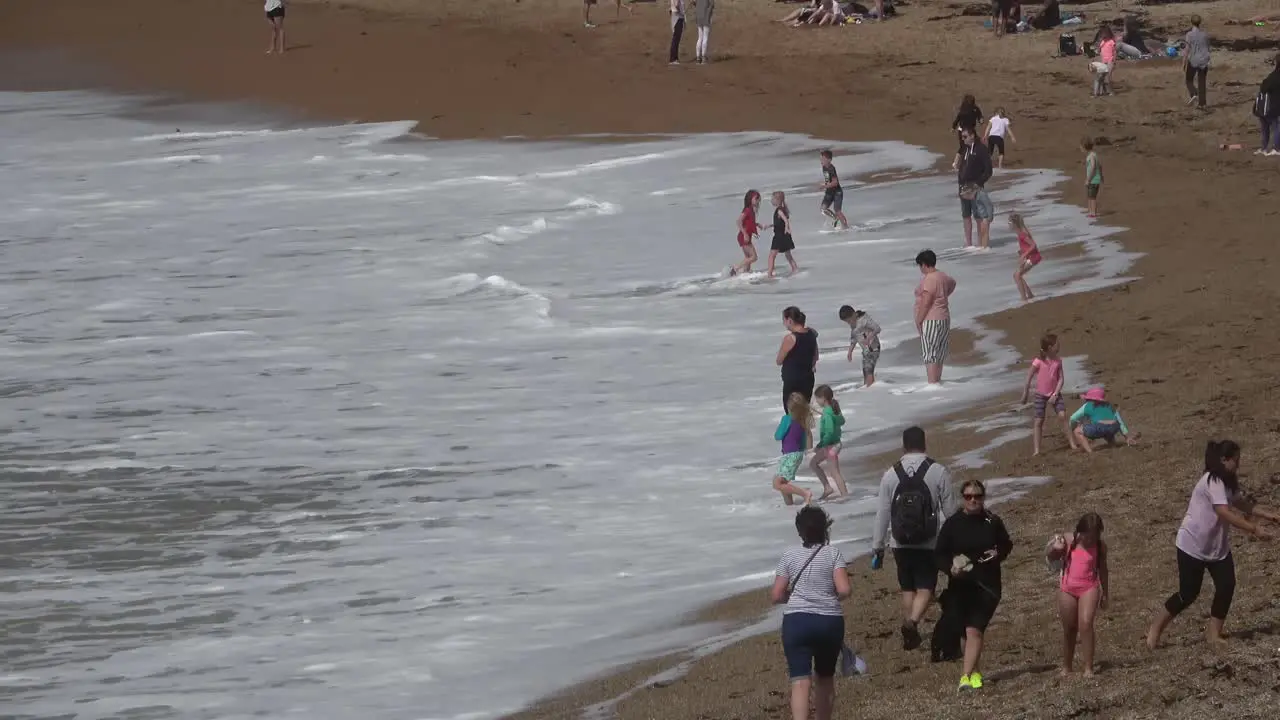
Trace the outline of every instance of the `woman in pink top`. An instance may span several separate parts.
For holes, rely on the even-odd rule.
[[[1116,58],[1117,44],[1110,26],[1104,25],[1099,32],[1099,48],[1100,62],[1091,63],[1091,68],[1095,73],[1093,88],[1093,95],[1097,97],[1105,94],[1112,95],[1111,80],[1111,74],[1114,68]]]
[[[1055,536],[1050,542],[1047,554],[1049,562],[1060,570],[1059,608],[1063,631],[1063,665],[1062,672],[1064,676],[1072,672],[1075,647],[1079,638],[1083,659],[1083,673],[1085,677],[1092,677],[1095,642],[1094,622],[1097,611],[1105,606],[1108,598],[1109,574],[1107,563],[1107,545],[1102,541],[1103,521],[1098,514],[1090,512],[1081,517],[1070,542],[1062,535]]]
[[[1022,216],[1018,213],[1012,213],[1009,218],[1010,227],[1016,232],[1019,248],[1019,257],[1017,267],[1014,273],[1014,279],[1021,298],[1025,302],[1031,300],[1034,296],[1025,279],[1025,274],[1041,262],[1042,258],[1034,239],[1026,225]]]
[[[1233,597],[1235,585],[1235,569],[1229,542],[1229,527],[1233,526],[1262,540],[1270,540],[1274,536],[1249,518],[1253,516],[1280,523],[1280,514],[1249,502],[1241,492],[1237,475],[1240,459],[1240,446],[1231,440],[1210,441],[1206,449],[1204,472],[1193,489],[1186,514],[1178,531],[1176,541],[1179,590],[1170,596],[1148,631],[1147,644],[1152,650],[1156,648],[1164,631],[1173,619],[1196,600],[1201,589],[1204,574],[1207,570],[1215,585],[1206,639],[1212,644],[1223,644],[1222,631]]]
[[[1076,450],[1076,444],[1065,409],[1065,402],[1062,396],[1062,392],[1065,380],[1062,361],[1060,357],[1060,343],[1056,334],[1051,333],[1042,336],[1039,356],[1033,360],[1027,375],[1021,404],[1026,405],[1033,381],[1036,385],[1033,426],[1033,456],[1039,456],[1043,429],[1047,408],[1052,405],[1055,413],[1063,422],[1064,433],[1072,450]]]
[[[932,250],[925,250],[918,254],[915,261],[923,277],[915,291],[915,302],[914,321],[921,339],[922,357],[926,368],[928,383],[933,384],[941,382],[943,367],[948,353],[950,324],[949,297],[956,289],[956,280],[936,269],[937,256]]]

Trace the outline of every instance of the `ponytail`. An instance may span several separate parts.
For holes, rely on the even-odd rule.
[[[1239,458],[1240,452],[1240,446],[1232,440],[1215,441],[1211,440],[1206,445],[1204,469],[1209,481],[1216,480],[1223,483],[1226,488],[1233,493],[1238,492],[1239,488],[1238,476],[1235,472],[1227,470],[1224,464],[1226,460]]]
[[[838,401],[834,398],[834,393],[830,386],[823,384],[814,389],[814,395],[824,401],[830,407],[837,416],[842,414]]]

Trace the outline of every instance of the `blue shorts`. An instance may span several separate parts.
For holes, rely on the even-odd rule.
[[[844,643],[845,622],[843,616],[832,616],[809,613],[789,613],[784,615],[782,625],[782,642],[791,680],[808,678],[812,675],[825,678],[834,676]]]
[[[1048,405],[1048,397],[1037,392],[1034,397],[1034,417],[1038,419],[1045,419]],[[1055,412],[1060,415],[1065,414],[1066,407],[1064,397],[1059,393],[1054,403],[1053,408]]]
[[[1082,432],[1087,439],[1105,439],[1112,442],[1120,431],[1120,425],[1113,423],[1089,423],[1082,426]]]

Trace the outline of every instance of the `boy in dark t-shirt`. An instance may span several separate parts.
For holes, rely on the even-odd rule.
[[[845,230],[849,227],[846,216],[842,213],[843,191],[833,161],[833,156],[830,150],[823,150],[820,154],[824,178],[822,186],[824,194],[821,206],[822,213],[833,220],[833,229],[838,226]]]

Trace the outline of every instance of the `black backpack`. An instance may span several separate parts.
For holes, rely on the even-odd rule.
[[[1253,108],[1253,113],[1255,117],[1269,119],[1275,116],[1280,108],[1273,108],[1271,94],[1266,91],[1260,91],[1257,96]]]
[[[900,545],[917,545],[929,542],[936,537],[938,529],[938,520],[932,494],[924,479],[928,471],[934,463],[930,458],[926,457],[912,476],[908,476],[900,461],[894,464],[893,468],[898,477],[899,481],[891,501],[891,530],[894,540]]]
[[[1075,56],[1079,54],[1075,35],[1071,33],[1061,33],[1059,40],[1059,56]]]

